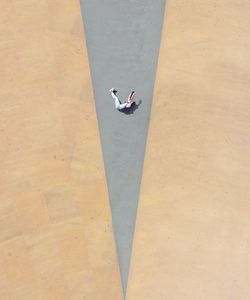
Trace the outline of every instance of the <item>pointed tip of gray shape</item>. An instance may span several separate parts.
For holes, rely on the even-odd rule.
[[[148,125],[155,77],[165,8],[165,0],[145,0],[123,1],[109,0],[101,1],[97,0],[87,1],[82,0],[81,4],[88,51],[99,125],[107,180],[116,242],[123,290],[125,299],[127,286],[130,260],[138,202]],[[110,86],[115,86],[119,91],[119,96],[125,100],[130,90],[137,90],[135,101],[143,101],[132,114],[124,114],[115,110],[113,102],[108,92]]]

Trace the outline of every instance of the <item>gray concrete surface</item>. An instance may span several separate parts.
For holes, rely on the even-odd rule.
[[[149,117],[160,42],[165,0],[129,0],[123,1],[119,0],[81,0],[81,6],[84,23],[95,97],[99,125],[111,206],[112,214],[123,288],[124,294],[126,291],[130,258],[140,185]],[[119,90],[118,96],[124,101],[131,90],[137,91],[135,99],[137,103],[141,100],[141,104],[128,115],[115,110],[114,102],[108,92],[112,86]]]

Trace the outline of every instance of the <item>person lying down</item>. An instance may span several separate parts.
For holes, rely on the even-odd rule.
[[[110,92],[112,97],[115,101],[115,106],[117,110],[121,111],[125,109],[130,108],[134,102],[133,100],[135,93],[135,91],[132,91],[129,95],[127,101],[128,102],[122,103],[121,102],[118,98],[116,94],[117,94],[117,90],[113,88],[112,88],[108,91]]]

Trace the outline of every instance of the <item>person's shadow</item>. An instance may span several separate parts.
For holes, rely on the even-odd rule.
[[[135,111],[136,110],[138,109],[142,102],[142,100],[138,100],[140,101],[138,103],[134,102],[132,104],[130,108],[127,108],[121,111],[123,113],[127,115],[133,114]]]

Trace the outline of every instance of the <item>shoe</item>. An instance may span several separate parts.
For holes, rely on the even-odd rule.
[[[117,90],[113,88],[112,87],[109,91],[110,93],[114,93],[115,95],[117,92]]]

